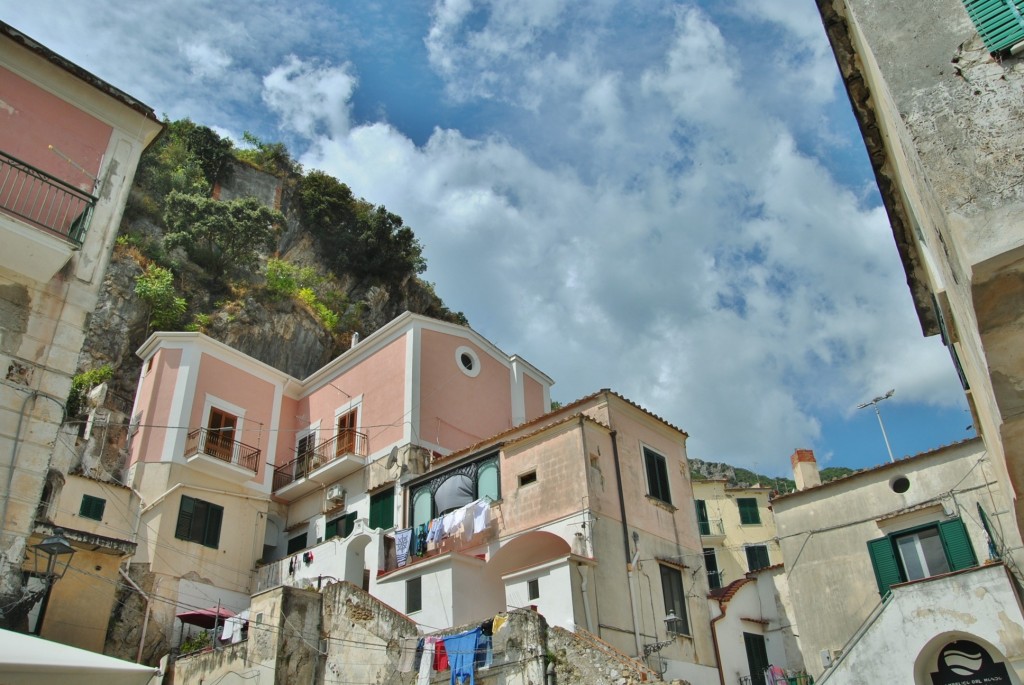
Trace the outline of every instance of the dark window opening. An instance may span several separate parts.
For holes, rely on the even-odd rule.
[[[539,599],[540,595],[539,583],[539,579],[532,579],[527,582],[528,596],[528,600],[535,600]]]
[[[422,610],[422,588],[421,577],[416,577],[406,581],[406,606],[405,613],[410,614]]]
[[[670,494],[667,461],[664,456],[646,447],[642,448],[648,484],[648,491],[650,496],[668,504],[672,503]]]
[[[537,476],[536,471],[532,471],[520,475],[518,479],[520,487],[534,483],[537,481]]]
[[[910,488],[910,482],[908,478],[904,476],[898,476],[892,480],[890,486],[893,491],[898,494],[906,493]]]
[[[722,587],[722,583],[721,572],[718,567],[717,562],[717,557],[714,548],[703,548],[705,567],[708,579],[709,589],[718,589]]]
[[[689,635],[690,631],[687,617],[684,592],[681,571],[677,568],[665,565],[659,565],[666,616],[666,630],[671,635]]]
[[[304,534],[289,539],[287,547],[287,555],[291,555],[300,551],[306,548],[307,536],[304,532]]]

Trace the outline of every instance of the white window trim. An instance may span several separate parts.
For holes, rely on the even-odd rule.
[[[363,414],[361,410],[361,406],[363,399],[363,395],[361,394],[350,399],[347,403],[336,408],[333,421],[332,436],[336,438],[339,434],[338,429],[338,419],[342,416],[356,410],[356,431],[361,433]]]
[[[480,374],[482,366],[479,355],[470,347],[464,345],[456,348],[455,353],[455,362],[458,369],[467,376],[471,378],[475,378]],[[473,369],[466,369],[462,362],[461,358],[464,353],[471,358],[473,362]]]
[[[237,417],[237,421],[233,438],[232,463],[237,465],[239,454],[239,443],[242,442],[241,437],[243,433],[245,412],[245,408],[239,406],[210,394],[206,393],[204,401],[201,428],[206,429],[209,424],[211,414],[211,410],[215,408],[229,413]]]

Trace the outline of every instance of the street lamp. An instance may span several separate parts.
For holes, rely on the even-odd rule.
[[[34,556],[34,570],[36,574],[43,576],[46,587],[36,624],[34,634],[40,635],[46,611],[52,590],[53,584],[64,576],[76,551],[64,536],[64,531],[60,528],[55,528],[52,535],[46,538],[41,542],[31,546]],[[45,571],[40,570],[43,566],[45,561]]]
[[[876,397],[872,400],[861,404],[857,406],[858,410],[870,406],[874,407],[881,429],[890,460],[893,464],[895,461],[878,406],[878,403],[892,397],[894,393],[894,389],[890,389],[886,394]]]

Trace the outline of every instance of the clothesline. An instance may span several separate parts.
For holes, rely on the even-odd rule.
[[[477,669],[491,667],[493,660],[493,635],[504,627],[508,617],[501,613],[483,622],[477,627],[449,636],[406,637],[402,639],[398,670],[403,673],[417,672],[417,685],[429,685],[433,671],[451,670],[451,685],[460,685],[465,682],[475,685],[475,674]]]
[[[410,555],[417,556],[425,555],[430,544],[438,545],[445,538],[452,537],[460,532],[470,537],[480,534],[487,529],[490,518],[490,498],[484,497],[435,518],[414,528],[401,529],[394,533],[397,566],[401,568],[407,565]]]

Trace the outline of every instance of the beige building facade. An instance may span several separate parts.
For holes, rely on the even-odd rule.
[[[85,323],[95,304],[140,154],[163,129],[150,108],[45,48],[7,24],[0,22],[0,168],[0,352],[0,493],[0,602],[3,625],[25,627],[26,612],[38,602],[40,593],[22,586],[22,569],[32,544],[53,528],[44,511],[46,485],[61,483],[68,471],[53,460],[68,397],[85,334]],[[76,547],[92,534],[87,527],[68,534]],[[109,576],[108,559],[96,560],[102,577]],[[105,631],[105,623],[88,628],[92,633]],[[94,646],[95,634],[83,641]]]

